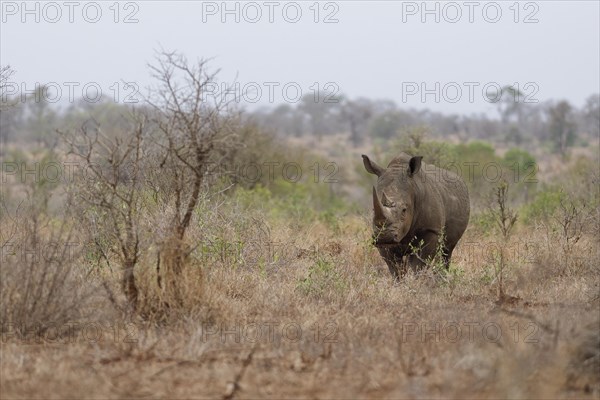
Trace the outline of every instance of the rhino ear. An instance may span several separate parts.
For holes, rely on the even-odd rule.
[[[362,155],[364,165],[366,170],[370,173],[379,176],[384,172],[384,168],[381,167],[377,164],[369,159],[369,157],[365,155]]]
[[[421,166],[422,156],[415,156],[410,159],[409,163],[409,167],[408,171],[410,177],[414,175],[420,170]]]

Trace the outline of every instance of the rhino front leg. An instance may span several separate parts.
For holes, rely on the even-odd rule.
[[[444,252],[444,263],[446,270],[449,270],[452,253],[454,248],[453,247],[449,249],[447,247],[445,251]]]
[[[408,259],[408,263],[412,270],[416,272],[427,266],[427,262],[430,262],[434,257],[436,253],[439,239],[439,234],[432,232],[426,232],[415,240],[415,243],[421,243],[422,241],[422,246],[420,246],[416,253],[409,255]]]
[[[394,280],[398,280],[406,271],[406,264],[403,258],[403,254],[401,251],[388,249],[381,249],[380,253],[382,257],[385,261],[392,276]]]
[[[399,279],[399,269],[395,261],[385,259],[386,263],[391,274],[395,281],[398,281]]]

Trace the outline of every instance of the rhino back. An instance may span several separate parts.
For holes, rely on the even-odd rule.
[[[423,174],[422,175],[421,186],[423,191],[422,196],[421,206],[425,210],[420,210],[422,214],[427,214],[429,209],[438,210],[441,206],[441,211],[435,216],[443,226],[448,241],[454,244],[460,239],[466,228],[469,220],[470,212],[470,201],[467,186],[461,177],[450,171],[427,164],[422,167]]]

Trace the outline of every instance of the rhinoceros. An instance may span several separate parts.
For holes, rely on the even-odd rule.
[[[364,165],[367,171],[378,176],[377,185],[373,187],[373,242],[386,262],[393,277],[397,279],[407,271],[408,267],[416,271],[422,268],[437,254],[441,254],[445,267],[449,267],[451,255],[457,243],[465,231],[469,220],[470,204],[468,190],[462,178],[452,172],[422,162],[422,156],[412,156],[401,152],[385,169],[369,159],[366,155],[362,155]]]

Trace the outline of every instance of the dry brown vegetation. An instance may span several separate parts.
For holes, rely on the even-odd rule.
[[[370,198],[358,169],[360,149],[332,148],[342,182],[334,189],[321,179],[314,183],[310,167],[325,156],[297,150],[257,133],[252,125],[235,126],[245,146],[231,146],[229,128],[209,137],[217,152],[192,147],[199,131],[192,127],[187,137],[170,129],[188,129],[186,114],[175,105],[176,124],[160,126],[143,140],[159,145],[141,159],[135,155],[143,150],[135,136],[106,136],[102,152],[94,154],[89,142],[71,143],[86,160],[116,173],[57,187],[38,180],[19,182],[18,175],[10,175],[1,213],[1,398],[598,398],[600,394],[600,277],[598,175],[575,160],[564,164],[562,186],[566,193],[552,209],[541,201],[535,210],[530,204],[490,204],[492,212],[476,208],[466,233],[454,252],[450,270],[432,268],[394,282],[378,252],[371,244],[370,209],[349,206],[338,198],[360,189]],[[305,167],[305,179],[294,183],[277,179],[243,183],[231,165],[288,159]],[[217,176],[206,174],[206,160],[213,160],[227,171]],[[66,146],[60,157],[70,161]],[[513,222],[512,206],[519,216]]]
[[[15,314],[15,318],[27,316],[31,323],[9,317],[9,325],[4,326],[2,349],[2,398],[68,398],[325,397],[477,397],[597,397],[599,392],[598,270],[597,237],[585,234],[569,255],[562,252],[559,239],[538,228],[524,228],[508,243],[504,287],[511,300],[499,303],[494,278],[499,236],[482,237],[471,229],[458,247],[451,272],[443,279],[431,271],[393,283],[377,252],[370,245],[366,218],[348,216],[339,221],[340,234],[322,222],[265,221],[260,212],[241,209],[229,199],[204,203],[204,213],[191,232],[190,241],[200,242],[211,236],[211,246],[182,272],[181,289],[186,301],[166,314],[151,315],[151,306],[160,295],[150,257],[145,251],[138,277],[142,315],[128,319],[118,312],[102,290],[95,301],[81,301],[73,308],[74,290],[91,287],[90,277],[78,275],[63,281],[52,297],[69,316],[55,314]],[[29,300],[2,297],[3,315]],[[118,272],[103,268],[95,273],[112,284],[119,281]],[[49,265],[34,271],[18,269],[30,281],[46,270],[55,273]],[[24,281],[3,279],[3,289],[24,289]],[[214,244],[220,240],[232,246],[218,251]],[[274,257],[269,257],[269,247],[274,248]],[[86,263],[76,256],[79,266]]]

